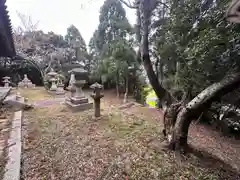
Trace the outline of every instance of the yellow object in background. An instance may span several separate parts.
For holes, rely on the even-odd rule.
[[[151,108],[157,108],[158,106],[158,102],[157,104],[158,100],[158,99],[154,90],[150,87],[144,89],[147,91],[148,91],[148,93],[146,97],[146,102],[147,106],[149,106]]]

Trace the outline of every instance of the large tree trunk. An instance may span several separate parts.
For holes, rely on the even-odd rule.
[[[206,108],[210,106],[212,102],[218,100],[224,95],[232,91],[240,86],[240,72],[236,73],[228,76],[221,81],[217,83],[215,83],[204,90],[197,96],[186,105],[183,107],[181,109],[177,116],[176,120],[173,120],[174,126],[169,144],[171,149],[175,149],[176,150],[184,148],[187,144],[188,132],[192,119],[192,117],[195,117],[201,114]]]
[[[159,82],[158,78],[153,69],[152,63],[150,59],[149,48],[149,30],[151,15],[153,8],[153,6],[152,1],[146,0],[144,0],[140,6],[141,7],[139,7],[142,12],[141,14],[143,15],[143,22],[142,26],[143,28],[142,47],[142,56],[143,64],[145,69],[151,85],[155,92],[157,96],[160,101],[164,99],[167,94],[169,94],[161,85]]]

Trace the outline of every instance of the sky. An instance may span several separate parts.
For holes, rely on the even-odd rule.
[[[22,26],[21,21],[17,14],[19,12],[25,15],[30,16],[33,22],[38,22],[38,29],[46,32],[52,31],[57,34],[65,35],[68,27],[72,24],[78,28],[86,42],[88,43],[93,33],[97,27],[99,22],[99,10],[105,0],[42,0],[7,0],[7,5],[13,28],[20,26]],[[135,12],[130,9],[125,7],[128,19],[131,24],[135,24]]]

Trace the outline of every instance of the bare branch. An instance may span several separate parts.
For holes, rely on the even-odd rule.
[[[31,18],[31,17],[17,11],[18,12],[16,12],[21,21],[22,25],[23,25],[24,31],[30,31],[28,32],[36,31],[37,29],[37,28],[39,21],[38,21],[35,23],[34,24]]]
[[[164,6],[168,9],[170,7],[165,3],[161,1],[163,0],[159,0],[156,2]]]
[[[120,0],[120,2],[121,2],[129,8],[133,9],[137,9],[137,6],[132,5],[129,0],[128,0],[128,4],[125,0]]]

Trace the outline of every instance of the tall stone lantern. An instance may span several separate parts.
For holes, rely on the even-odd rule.
[[[87,97],[86,98],[82,90],[82,89],[88,78],[88,72],[82,68],[75,68],[68,72],[74,75],[75,80],[73,83],[73,88],[75,88],[75,93],[70,97],[66,99],[66,103],[72,110],[77,111],[81,111],[89,109],[93,107],[93,103],[89,103],[89,101]]]

